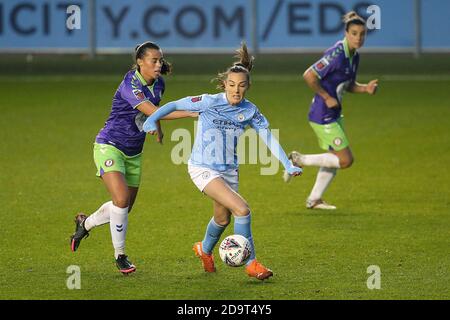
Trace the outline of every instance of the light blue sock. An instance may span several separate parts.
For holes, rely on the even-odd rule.
[[[251,227],[251,213],[250,213],[246,216],[234,216],[234,233],[243,236],[249,240],[251,247],[251,254],[249,259],[246,264],[247,265],[248,265],[254,260],[256,255],[255,252],[254,244],[252,236]]]
[[[214,221],[214,217],[213,219],[212,217],[207,227],[206,232],[204,238],[202,242],[202,251],[207,254],[211,254],[212,251],[214,247],[217,243],[226,227],[227,226],[222,226],[218,224]]]

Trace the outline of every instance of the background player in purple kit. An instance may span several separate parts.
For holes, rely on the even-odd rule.
[[[111,197],[111,201],[106,202],[95,212],[88,217],[82,213],[77,214],[75,221],[76,227],[75,232],[71,237],[71,250],[76,251],[81,241],[94,227],[109,223],[117,267],[124,275],[136,271],[135,266],[130,262],[125,254],[125,240],[128,222],[128,215],[135,201],[139,189],[141,173],[141,157],[146,134],[143,130],[142,126],[147,117],[157,110],[165,89],[164,79],[159,76],[171,73],[171,65],[164,60],[162,52],[159,46],[152,42],[146,42],[137,46],[135,50],[135,66],[125,76],[114,96],[110,115],[104,126],[97,135],[94,145],[94,158],[97,168],[97,176],[101,177]],[[163,119],[174,119],[182,117],[197,116],[194,112],[176,111]],[[157,132],[159,142],[162,142],[163,136],[159,122]]]
[[[290,152],[289,157],[294,164],[300,166],[316,166],[320,167],[315,184],[306,202],[306,207],[310,209],[336,209],[334,205],[327,204],[322,198],[323,194],[335,176],[338,168],[344,169],[350,167],[353,162],[353,156],[344,130],[342,110],[342,96],[344,92],[375,94],[378,80],[373,80],[366,84],[359,84],[356,79],[359,62],[359,55],[356,50],[363,46],[366,34],[365,20],[352,11],[344,16],[343,20],[345,24],[345,38],[327,50],[322,58],[305,71],[303,77],[310,88],[316,93],[312,102],[309,114],[310,124],[318,138],[320,147],[329,152],[320,154],[308,155],[301,154],[296,151]],[[286,182],[290,180],[289,174],[285,173],[283,178]]]

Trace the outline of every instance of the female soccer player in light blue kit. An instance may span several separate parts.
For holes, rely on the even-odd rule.
[[[251,216],[250,209],[247,203],[238,193],[238,170],[237,145],[239,136],[243,134],[247,126],[254,128],[265,142],[272,152],[282,163],[289,174],[295,176],[302,173],[301,169],[292,165],[278,142],[271,134],[268,121],[253,103],[245,99],[245,95],[250,85],[250,73],[254,58],[250,56],[244,43],[238,52],[239,61],[225,72],[218,75],[219,87],[225,92],[213,95],[205,94],[200,96],[183,98],[177,101],[167,103],[146,120],[143,127],[144,131],[153,133],[157,129],[156,121],[176,110],[184,110],[199,113],[197,133],[188,166],[188,170],[192,180],[199,189],[214,201],[214,217],[209,221],[203,241],[194,244],[193,251],[201,258],[205,272],[216,272],[212,252],[225,228],[230,222],[231,215],[234,215],[234,233],[244,236],[250,241],[252,248],[252,254],[246,266],[246,271],[249,276],[262,280],[269,278],[273,275],[272,271],[256,260],[251,229]]]
[[[345,38],[327,50],[321,59],[305,71],[304,78],[308,85],[316,94],[313,99],[309,114],[310,124],[317,136],[320,147],[329,152],[320,154],[307,155],[294,151],[288,155],[295,165],[302,166],[316,166],[320,167],[315,184],[306,202],[306,208],[311,209],[336,209],[336,207],[325,202],[321,197],[335,176],[337,169],[349,168],[353,162],[353,156],[349,146],[349,142],[344,131],[342,109],[342,96],[344,92],[375,94],[378,80],[373,80],[366,84],[359,84],[356,79],[359,62],[359,55],[356,50],[363,46],[366,34],[365,21],[353,11],[344,15],[345,31]],[[283,178],[286,182],[290,180],[290,176],[286,172]]]

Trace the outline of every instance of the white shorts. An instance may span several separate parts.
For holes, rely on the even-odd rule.
[[[191,178],[193,182],[202,193],[209,182],[218,177],[223,178],[226,183],[236,192],[238,192],[238,186],[239,182],[238,169],[231,169],[224,172],[221,172],[210,169],[210,168],[188,165],[188,171]]]

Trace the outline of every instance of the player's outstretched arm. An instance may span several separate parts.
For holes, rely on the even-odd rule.
[[[285,152],[281,146],[276,138],[272,136],[270,129],[259,129],[258,133],[270,150],[275,156],[283,165],[289,174],[295,176],[302,174],[303,170],[301,168],[294,166],[289,160]]]
[[[198,115],[197,113],[189,111],[175,111],[166,115],[161,118],[163,120],[170,120],[183,118],[192,117],[197,117]],[[154,104],[149,101],[146,101],[137,106],[137,109],[143,113],[148,116],[150,116],[159,109]]]
[[[194,117],[198,117],[198,113],[189,111],[179,110],[178,111],[174,111],[163,117],[162,120],[172,120],[184,118]]]
[[[366,84],[361,84],[355,81],[349,88],[348,91],[352,93],[367,93],[371,95],[375,94],[377,90],[378,86],[378,79],[375,79]]]
[[[151,114],[149,118],[147,118],[143,125],[143,131],[148,132],[152,133],[157,130],[157,121],[163,118],[169,114],[177,110],[182,110],[179,105],[175,102],[170,102],[159,108],[156,111]]]

